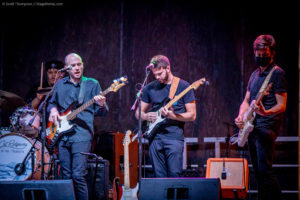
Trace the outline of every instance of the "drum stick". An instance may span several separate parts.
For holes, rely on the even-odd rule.
[[[41,71],[40,84],[40,88],[42,88],[43,80],[43,72],[44,68],[43,63],[42,61],[41,67]]]

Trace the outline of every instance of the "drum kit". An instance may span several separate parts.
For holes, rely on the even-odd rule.
[[[39,139],[40,125],[40,115],[36,114],[37,111],[25,105],[24,100],[19,96],[13,93],[0,90],[0,109],[7,111],[8,110],[14,111],[12,115],[9,117],[10,123],[10,127],[0,127],[0,181],[39,179],[41,178],[41,169],[44,169],[47,178],[49,174],[50,168],[52,164],[49,151],[46,146],[42,152],[42,141]],[[42,162],[42,157],[44,157],[44,162]],[[44,151],[44,156],[41,155]]]

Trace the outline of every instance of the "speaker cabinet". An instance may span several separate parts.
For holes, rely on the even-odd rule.
[[[178,199],[185,200],[219,200],[221,196],[220,193],[220,183],[219,179],[211,178],[207,179],[203,178],[142,178],[140,187],[139,196],[139,200],[151,200],[155,199],[168,200]]]
[[[105,160],[99,160],[96,175],[95,177],[96,165],[96,161],[94,160],[88,160],[88,164],[87,168],[88,172],[87,177],[88,190],[89,194],[89,199],[92,200],[101,200],[108,199],[109,191],[109,161]]]
[[[243,199],[247,197],[249,172],[248,163],[246,159],[240,158],[209,158],[207,161],[206,178],[220,178],[221,182],[222,198],[235,198],[236,194],[239,199]]]
[[[39,180],[35,181],[0,181],[0,199],[11,200],[30,200],[34,199],[43,200],[67,200],[65,199],[71,200],[75,200],[75,195],[72,180]]]

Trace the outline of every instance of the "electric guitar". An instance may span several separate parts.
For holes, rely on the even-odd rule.
[[[239,147],[244,147],[244,146],[249,135],[252,131],[254,128],[253,121],[255,120],[256,114],[252,105],[251,104],[247,111],[244,115],[246,116],[246,120],[243,124],[243,128],[239,130],[237,141],[233,143],[235,143],[237,142]],[[272,86],[272,83],[270,83],[263,91],[258,93],[256,97],[256,104],[260,104],[261,101],[264,96],[268,94]]]
[[[127,130],[123,141],[124,151],[124,185],[122,186],[121,197],[120,199],[123,200],[138,200],[137,195],[137,194],[139,187],[138,182],[135,188],[131,189],[130,187],[130,183],[129,164],[129,144],[131,143],[130,134],[131,136],[131,131],[129,130]]]
[[[49,121],[47,127],[46,132],[46,136],[48,143],[50,146],[54,146],[58,140],[62,136],[70,132],[74,129],[74,125],[71,121],[76,118],[77,115],[95,102],[94,98],[93,98],[88,101],[75,110],[73,112],[72,110],[77,104],[77,102],[72,103],[65,112],[61,113],[60,112],[60,116],[61,120],[58,120],[57,125],[54,124],[54,122]],[[102,92],[100,94],[104,96],[109,93],[112,92],[116,92],[122,87],[128,83],[126,75],[114,81],[109,88]]]
[[[148,139],[153,139],[156,133],[156,132],[161,125],[164,124],[166,118],[165,118],[162,116],[160,111],[163,106],[162,106],[158,108],[158,111],[153,111],[157,113],[157,118],[155,122],[147,122],[147,126],[146,130],[143,134],[144,137]],[[196,90],[199,86],[204,84],[207,85],[210,83],[204,78],[201,79],[197,81],[196,81],[179,94],[176,96],[165,105],[166,108],[168,109],[176,102],[180,99],[188,92],[193,89]]]

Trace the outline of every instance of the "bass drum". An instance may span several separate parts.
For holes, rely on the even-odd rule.
[[[7,180],[27,180],[32,178],[37,180],[41,178],[42,145],[40,141],[36,141],[34,148],[34,164],[33,175],[32,172],[32,155],[30,152],[24,164],[24,171],[20,174],[16,166],[23,162],[27,154],[30,150],[35,141],[35,139],[28,138],[23,135],[15,133],[10,133],[0,136],[0,181]],[[46,164],[44,167],[45,176],[49,173],[49,166],[50,156],[48,150],[45,148],[44,160]],[[16,170],[18,173],[17,175]]]

